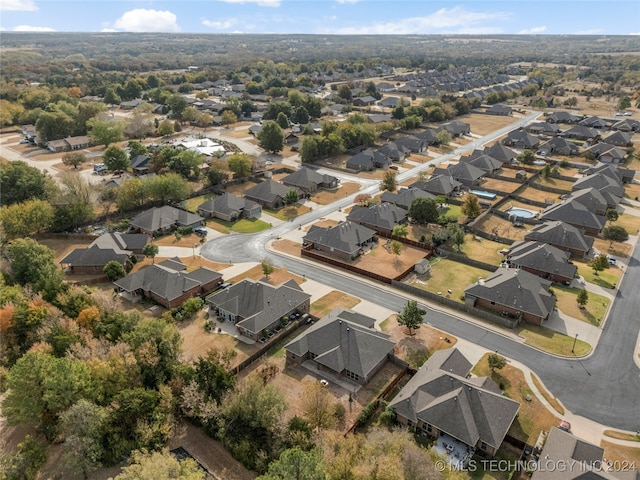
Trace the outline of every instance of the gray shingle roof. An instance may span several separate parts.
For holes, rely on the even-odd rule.
[[[271,178],[258,184],[244,192],[245,196],[269,203],[274,201],[279,197],[284,199],[287,193],[291,188],[274,181]]]
[[[462,375],[441,368],[448,363],[447,355],[460,355],[455,347],[433,356],[421,367],[390,404],[397,414],[416,422],[420,420],[441,430],[471,446],[475,446],[480,440],[497,449],[501,444],[519,409],[520,404],[496,392],[494,388],[485,388],[481,386],[485,381],[467,379]]]
[[[174,225],[183,226],[195,225],[205,220],[198,215],[179,209],[169,206],[151,208],[141,213],[132,219],[131,226],[135,228],[139,228],[146,231],[156,231],[162,229],[168,228]]]
[[[414,187],[436,195],[448,195],[456,189],[460,187],[461,183],[456,180],[449,175],[435,175],[426,181],[418,181],[408,186],[410,188]]]
[[[603,228],[607,217],[597,215],[580,203],[576,202],[563,202],[552,205],[544,210],[540,217],[543,220],[559,220],[581,228],[586,228],[599,230]]]
[[[317,187],[318,185],[325,184],[330,184],[336,181],[338,179],[333,176],[325,174],[321,174],[311,169],[304,167],[288,175],[281,180],[283,184],[296,187],[303,188]]]
[[[129,254],[134,250],[141,250],[149,242],[150,238],[148,234],[129,234],[117,232],[108,232],[103,234],[92,242],[89,246],[98,246],[101,248],[111,248],[120,252]]]
[[[366,379],[372,371],[388,354],[392,352],[395,345],[386,334],[373,330],[351,320],[357,314],[338,308],[318,321],[315,325],[284,347],[299,356],[312,352],[315,361],[338,373],[348,370]],[[372,324],[374,319],[369,319]]]
[[[359,250],[361,245],[371,240],[376,233],[374,230],[352,222],[347,221],[332,227],[321,227],[313,225],[308,232],[303,238],[303,242],[322,245],[343,252],[350,254],[354,254]]]
[[[509,163],[518,156],[513,150],[512,150],[502,145],[498,142],[492,146],[484,148],[484,153],[504,163]]]
[[[525,240],[545,242],[560,248],[574,249],[586,252],[590,250],[594,242],[594,238],[586,236],[574,226],[561,221],[547,221],[542,224],[537,225],[524,236]]]
[[[130,254],[109,248],[101,248],[96,245],[86,248],[77,248],[64,257],[59,263],[63,265],[70,265],[74,267],[78,267],[82,266],[89,267],[102,267],[110,261],[114,260],[123,265]]]
[[[347,220],[360,223],[391,230],[396,225],[407,221],[407,211],[390,203],[383,203],[367,207],[359,206],[354,206],[347,217]]]
[[[424,198],[435,199],[437,196],[415,187],[413,188],[408,188],[402,189],[395,193],[386,191],[382,193],[381,200],[382,202],[386,202],[394,204],[399,207],[408,210],[413,201],[418,198]]]
[[[484,171],[486,173],[490,173],[500,169],[503,165],[503,163],[496,159],[484,153],[474,158],[470,157],[460,157],[460,163],[468,163],[473,166]]]
[[[513,266],[534,268],[539,271],[551,274],[559,275],[568,278],[573,278],[578,269],[575,265],[568,263],[570,255],[566,252],[546,243],[525,241],[515,243],[510,247],[510,251],[507,257]]]
[[[464,180],[471,181],[475,181],[483,177],[486,173],[485,171],[472,164],[469,162],[460,162],[456,164],[452,164],[447,167],[447,172],[455,179],[459,181]]]
[[[236,212],[239,213],[244,210],[252,210],[259,205],[248,199],[242,198],[230,193],[224,193],[223,195],[215,197],[201,204],[197,207],[199,211],[229,215]]]

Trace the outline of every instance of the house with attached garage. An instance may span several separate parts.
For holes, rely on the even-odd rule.
[[[106,264],[113,261],[125,266],[131,254],[110,248],[103,248],[95,245],[84,248],[79,248],[75,249],[67,255],[59,262],[66,271],[71,274],[101,274]]]
[[[574,191],[564,200],[569,202],[573,201],[581,203],[597,215],[606,215],[606,211],[610,208],[615,210],[622,199],[605,189],[601,191],[593,187],[589,187]]]
[[[46,147],[51,151],[55,153],[85,149],[90,146],[90,139],[86,136],[76,136],[74,137],[68,137],[64,139],[56,140],[52,140],[46,143]]]
[[[450,122],[444,124],[437,130],[444,130],[451,134],[454,137],[458,137],[466,135],[470,135],[471,131],[470,130],[470,124],[468,124],[458,120],[454,120]]]
[[[503,144],[514,148],[523,149],[535,150],[540,143],[540,139],[534,136],[523,130],[516,130],[508,133],[507,137],[503,140]]]
[[[472,365],[456,347],[446,350],[436,351],[391,401],[388,406],[394,411],[396,419],[400,424],[407,426],[417,433],[444,443],[443,447],[459,441],[467,447],[466,458],[459,458],[462,463],[477,451],[483,452],[483,456],[493,457],[499,449],[519,410],[520,404],[504,395],[492,379],[485,377],[470,377]]]
[[[562,221],[571,225],[583,231],[586,235],[597,236],[605,225],[606,217],[602,215],[597,215],[581,203],[574,201],[562,201],[564,202],[554,204],[546,208],[540,215],[540,219],[544,221],[554,220],[558,221]]]
[[[292,187],[288,187],[271,179],[267,179],[244,192],[244,198],[260,204],[264,208],[277,209],[285,205],[285,199],[287,194]],[[298,193],[298,199],[301,193],[298,189],[294,188]]]
[[[245,279],[240,282],[223,289],[207,298],[210,309],[208,314],[212,317],[217,317],[234,324],[240,334],[256,341],[266,336],[284,321],[288,321],[292,315],[309,313],[311,295],[304,292],[293,279],[276,286],[260,281]]]
[[[139,214],[132,219],[130,223],[130,230],[134,233],[145,233],[149,235],[154,235],[168,232],[177,227],[197,227],[203,224],[204,219],[200,216],[187,211],[170,206],[165,206],[161,207],[154,207]]]
[[[550,282],[522,269],[500,267],[485,279],[481,279],[465,289],[465,304],[474,307],[492,311],[498,314],[526,321],[540,326],[544,320],[548,320],[551,313],[554,309],[556,302],[555,297],[549,292]]]
[[[435,200],[436,196],[423,190],[413,187],[415,188],[407,188],[401,189],[396,193],[386,191],[382,193],[381,198],[382,202],[390,203],[406,210],[409,209],[413,201],[419,198],[426,198]]]
[[[395,345],[386,334],[373,329],[375,319],[341,308],[336,308],[291,342],[285,346],[287,367],[294,367],[306,362],[312,364],[320,374],[329,373],[339,378],[343,377],[363,385],[367,384],[371,379],[386,363],[393,353]]]
[[[603,139],[603,143],[620,147],[628,147],[632,145],[632,135],[628,133],[620,131],[615,131]]]
[[[567,140],[561,137],[554,137],[549,140],[538,147],[538,152],[540,153],[545,152],[549,155],[553,154],[558,155],[563,155],[567,156],[579,154],[579,147],[575,143],[567,141]]]
[[[475,166],[469,162],[461,162],[449,165],[446,169],[438,168],[434,169],[433,174],[436,175],[449,175],[456,181],[463,185],[470,187],[480,186],[484,179],[485,171]]]
[[[387,236],[391,235],[394,226],[407,223],[408,211],[390,203],[382,203],[377,205],[373,205],[368,207],[360,206],[354,206],[346,219],[367,227],[373,229],[380,234]]]
[[[536,122],[524,127],[525,131],[529,132],[531,134],[536,135],[556,136],[561,130],[557,125],[554,125],[547,122]]]
[[[376,99],[374,97],[370,96],[362,96],[364,97],[355,98],[352,102],[353,106],[359,107],[368,106],[374,105],[376,103]]]
[[[402,145],[397,143],[388,143],[378,148],[378,152],[390,159],[394,162],[404,162],[407,156],[411,151],[408,147]]]
[[[576,124],[582,120],[583,120],[584,116],[580,115],[575,115],[565,111],[558,111],[547,115],[547,122],[556,124],[560,123],[565,124]]]
[[[232,222],[241,218],[260,218],[262,210],[260,205],[246,198],[242,198],[230,193],[224,193],[223,195],[217,196],[197,206],[198,214],[205,218],[218,218],[225,221]]]
[[[515,162],[517,157],[517,153],[503,145],[497,142],[490,147],[485,147],[484,153],[506,164],[511,164]]]
[[[327,189],[332,190],[338,188],[339,184],[339,179],[333,176],[326,174],[321,174],[316,171],[305,167],[303,167],[281,179],[281,181],[285,186],[294,187],[305,193],[313,193],[320,189]]]
[[[611,163],[615,164],[622,163],[626,155],[626,151],[619,147],[610,144],[604,143],[597,143],[586,150],[592,152],[598,161],[604,163]]]
[[[370,228],[349,221],[330,227],[321,227],[316,225],[312,225],[307,233],[303,238],[303,248],[313,249],[341,260],[350,261],[355,259],[362,253],[363,249],[367,248],[375,243],[375,239],[376,231]]]
[[[569,262],[570,254],[567,252],[545,243],[528,241],[521,241],[512,244],[506,256],[506,263],[513,268],[520,268],[528,272],[557,283],[568,284],[576,277],[577,267]]]
[[[565,222],[559,221],[547,221],[542,224],[537,225],[524,235],[524,240],[531,241],[543,242],[568,252],[572,258],[583,258],[591,251],[594,242],[594,238],[589,236],[585,236],[581,230]]]
[[[485,112],[486,114],[502,116],[508,116],[512,115],[512,109],[511,107],[499,104],[495,104],[488,108],[487,108]]]
[[[622,183],[627,183],[632,182],[636,174],[635,170],[620,167],[620,166],[608,164],[599,164],[599,165],[590,167],[583,171],[586,175],[601,174],[609,177],[617,181],[622,187]]]
[[[428,145],[426,141],[417,137],[413,136],[403,136],[394,141],[398,148],[403,148],[407,149],[412,153],[423,154],[427,151]]]
[[[374,151],[370,149],[366,149],[348,159],[346,163],[346,168],[357,172],[364,171],[371,171],[377,168],[384,169],[388,169],[392,162],[392,160],[378,151]]]
[[[600,132],[593,128],[588,127],[581,125],[576,125],[568,130],[564,131],[561,135],[565,137],[565,138],[569,138],[584,141],[594,141],[600,137]]]
[[[621,179],[615,175],[604,173],[607,171],[600,171],[597,173],[593,173],[577,180],[572,186],[572,191],[580,190],[586,188],[594,188],[602,192],[607,191],[610,193],[619,197],[624,197],[625,193],[624,187]]]
[[[435,195],[454,196],[459,191],[462,184],[448,174],[444,174],[440,175],[434,175],[426,181],[417,181],[410,185],[409,188],[418,188]]]
[[[483,153],[479,156],[473,157],[460,157],[460,163],[468,163],[473,166],[482,170],[487,174],[498,174],[502,169],[503,163],[498,160],[493,158]]]

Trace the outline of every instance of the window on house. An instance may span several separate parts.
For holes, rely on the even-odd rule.
[[[483,450],[486,450],[487,448],[487,444],[485,442],[481,442],[480,448]]]
[[[491,303],[490,301],[491,305],[495,305],[496,304],[495,301],[491,301]]]

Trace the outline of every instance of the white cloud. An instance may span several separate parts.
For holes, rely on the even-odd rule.
[[[117,32],[117,30],[110,28],[104,28],[100,30],[100,32],[105,33],[112,33]]]
[[[510,14],[506,12],[494,12],[490,13],[469,11],[458,6],[450,9],[444,8],[438,10],[429,15],[418,17],[410,17],[387,22],[361,26],[340,28],[330,33],[343,34],[419,34],[442,33],[500,33],[500,28],[479,25],[485,22],[497,20],[505,20],[509,18]]]
[[[13,31],[22,32],[52,32],[56,31],[55,29],[48,27],[41,27],[25,25],[19,25],[21,26],[17,26],[12,29]]]
[[[524,34],[522,35],[531,34],[539,34],[545,32],[547,29],[547,27],[543,25],[544,26],[533,27],[529,29],[524,29],[518,32],[518,34]]]
[[[205,19],[202,20],[202,24],[205,26],[216,29],[228,29],[237,24],[238,20],[235,18],[229,18],[229,19],[217,21],[212,21]]]
[[[176,22],[177,18],[175,14],[169,11],[162,11],[150,9],[135,9],[126,12],[119,18],[115,21],[113,27],[116,29],[131,32],[179,32],[179,27]]]
[[[354,4],[359,2],[361,0],[337,0],[338,3],[343,4]]]
[[[33,0],[3,0],[0,3],[0,11],[35,11],[39,9],[35,4]]]
[[[242,4],[249,3],[253,3],[259,6],[268,7],[279,7],[281,3],[281,0],[219,0],[227,3]]]

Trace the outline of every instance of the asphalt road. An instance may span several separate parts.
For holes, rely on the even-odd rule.
[[[487,328],[426,305],[428,312],[426,321],[437,328],[518,361],[535,371],[550,391],[572,412],[613,428],[640,431],[640,371],[632,359],[640,326],[640,300],[637,295],[640,282],[640,250],[636,248],[631,259],[598,345],[592,355],[584,360],[560,358],[539,351]],[[311,265],[298,259],[267,251],[264,246],[269,240],[353,203],[355,194],[328,205],[319,207],[292,222],[286,223],[265,232],[241,236],[231,235],[214,239],[202,246],[201,255],[211,260],[225,262],[259,261],[266,256],[272,258],[275,264],[283,266],[296,273],[393,310],[400,311],[406,303],[406,297],[394,290],[342,275],[319,265]],[[536,115],[531,115],[516,124],[497,131],[449,154],[429,162],[439,163],[470,149],[476,148],[533,119]],[[403,173],[401,180],[415,175],[419,170],[427,168],[425,164]],[[360,191],[372,194],[378,192],[378,185],[371,185]]]

